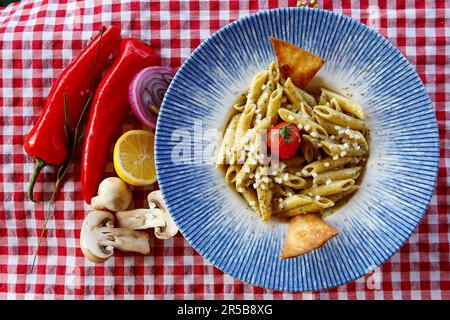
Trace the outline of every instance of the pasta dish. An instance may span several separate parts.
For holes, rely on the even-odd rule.
[[[285,77],[285,66],[277,53],[278,63],[272,62],[269,67],[256,75],[251,82],[249,89],[240,96],[232,107],[233,113],[229,120],[218,152],[216,165],[224,170],[226,182],[237,191],[254,211],[266,222],[273,218],[288,219],[295,217],[296,225],[304,223],[310,225],[324,224],[323,228],[310,236],[319,235],[324,229],[329,238],[337,234],[337,230],[325,224],[320,215],[343,202],[353,193],[358,190],[359,181],[368,157],[368,129],[363,110],[359,104],[346,97],[322,87],[316,97],[296,85],[291,77]],[[296,249],[294,253],[284,252],[282,258],[299,255],[311,249]],[[316,247],[328,240],[319,239]]]

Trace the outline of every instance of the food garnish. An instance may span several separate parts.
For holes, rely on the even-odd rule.
[[[172,69],[158,66],[154,66],[145,68],[135,75],[129,87],[128,96],[131,108],[133,112],[140,121],[154,130],[156,125],[157,116],[164,96],[167,89],[174,76]]]
[[[128,87],[136,73],[146,67],[157,64],[157,58],[151,48],[143,42],[136,39],[129,38],[121,41],[119,55],[114,62],[98,86],[96,93],[93,99],[89,120],[86,131],[86,137],[84,143],[81,168],[81,177],[84,200],[89,203],[95,194],[104,174],[110,148],[116,136],[125,117],[130,109],[128,99]]]
[[[320,69],[324,62],[321,58],[309,52],[283,40],[272,37],[270,37],[271,43],[277,59],[281,74],[285,79],[290,78],[297,87],[301,88],[305,88],[310,81]]]
[[[114,152],[113,156],[114,162],[114,167],[119,177],[130,185],[139,186],[144,186],[153,184],[156,180],[156,171],[154,161],[154,136],[153,132],[144,130],[132,130],[123,134],[118,140],[114,148]]]
[[[311,251],[321,246],[330,239],[338,234],[337,230],[327,224],[321,217],[316,214],[310,213],[295,216],[295,217],[290,220],[286,241],[281,253],[281,258],[283,259],[295,257]]]
[[[287,160],[295,155],[299,147],[301,136],[299,129],[294,125],[290,123],[286,122],[282,122],[277,125],[269,131],[268,145],[273,155],[278,155],[280,160]]]

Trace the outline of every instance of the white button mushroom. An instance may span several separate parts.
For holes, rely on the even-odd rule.
[[[135,230],[142,230],[151,228],[155,228],[154,232],[156,237],[160,239],[168,239],[174,236],[178,231],[178,229],[171,217],[162,197],[160,190],[151,192],[148,196],[149,209],[139,209],[117,212],[116,215],[119,227]]]
[[[98,190],[98,196],[91,198],[92,209],[97,210],[106,209],[114,212],[126,210],[130,205],[132,199],[132,195],[127,185],[124,181],[117,177],[110,177],[103,180],[100,184]]]
[[[97,210],[89,213],[86,217],[83,223],[80,236],[80,245],[83,253],[87,259],[97,263],[103,263],[113,255],[114,248],[126,252],[133,252],[140,253],[145,255],[150,253],[149,240],[149,235],[145,232],[137,231],[121,228],[114,228],[115,217],[112,213],[105,211]]]
[[[117,212],[116,215],[119,227],[124,228],[135,230],[143,230],[151,228],[161,227],[165,227],[166,222],[162,213],[160,209],[134,209],[136,210],[121,211]]]
[[[170,215],[163,198],[160,190],[157,190],[150,193],[147,198],[150,208],[152,203],[163,213],[164,219],[166,223],[165,227],[159,227],[155,228],[155,236],[159,239],[168,239],[176,235],[178,231],[178,228]]]

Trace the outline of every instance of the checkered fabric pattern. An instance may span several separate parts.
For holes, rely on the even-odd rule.
[[[271,291],[243,283],[220,271],[205,260],[179,235],[168,241],[151,240],[152,253],[145,257],[118,253],[103,265],[95,265],[85,260],[79,247],[78,239],[83,219],[89,208],[82,200],[79,161],[75,162],[64,185],[55,202],[55,208],[33,272],[30,270],[38,238],[44,223],[44,204],[33,204],[26,196],[27,184],[33,168],[32,159],[23,152],[23,140],[40,113],[46,96],[56,76],[76,56],[101,24],[121,26],[124,36],[139,37],[157,49],[162,59],[162,65],[177,68],[200,43],[215,31],[240,17],[265,9],[297,5],[295,0],[224,1],[180,1],[176,0],[152,1],[109,0],[101,1],[37,1],[25,0],[0,9],[0,97],[1,101],[0,172],[0,298],[15,299],[328,299],[450,299],[449,260],[449,233],[450,195],[449,191],[450,145],[450,9],[448,1],[373,0],[351,1],[318,1],[321,7],[351,16],[376,29],[396,45],[415,67],[426,86],[436,111],[441,145],[440,171],[436,189],[425,218],[401,250],[379,268],[360,279],[333,289],[317,292],[295,293]],[[38,196],[49,199],[56,173],[48,169],[37,185]],[[149,189],[135,189],[135,206],[143,206]],[[123,130],[139,126],[130,116]]]

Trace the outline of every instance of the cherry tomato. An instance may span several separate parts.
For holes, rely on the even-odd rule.
[[[294,156],[298,149],[301,138],[300,130],[293,124],[286,122],[282,122],[277,125],[269,131],[268,145],[272,154],[278,155],[280,160],[286,160]]]

